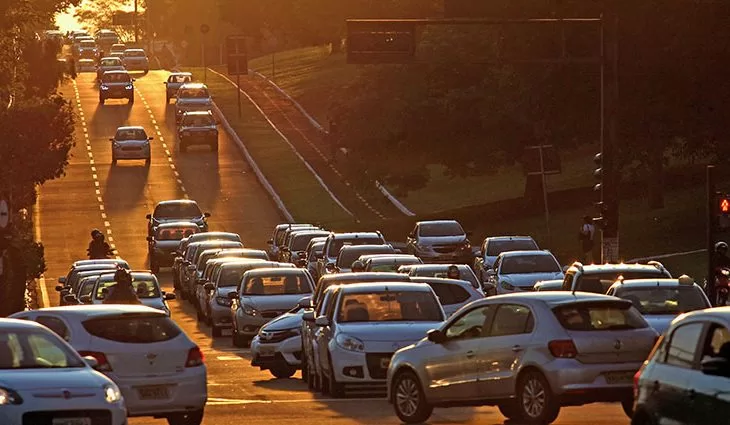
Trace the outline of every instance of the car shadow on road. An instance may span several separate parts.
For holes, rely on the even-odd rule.
[[[120,160],[116,165],[112,165],[109,169],[106,181],[105,202],[107,210],[112,211],[127,211],[135,209],[143,201],[145,188],[149,177],[150,167],[145,165],[144,160]],[[115,194],[123,194],[123,196],[115,196]]]
[[[265,380],[254,380],[253,383],[254,387],[276,391],[297,392],[301,392],[303,393],[308,391],[306,384],[302,379],[294,377],[281,379],[272,377],[271,379]]]

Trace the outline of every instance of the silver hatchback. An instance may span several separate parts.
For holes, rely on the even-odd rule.
[[[389,401],[394,404],[396,415],[406,423],[419,423],[429,418],[433,408],[461,405],[496,405],[505,417],[530,423],[551,423],[557,418],[561,406],[620,401],[628,414],[632,408],[632,379],[651,350],[658,336],[630,302],[605,295],[556,291],[513,294],[492,297],[469,304],[456,313],[438,329],[430,331],[426,338],[395,353],[388,369]]]

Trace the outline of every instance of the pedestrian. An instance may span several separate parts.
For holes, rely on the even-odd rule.
[[[582,261],[587,264],[593,263],[594,235],[595,237],[595,226],[591,217],[587,215],[583,217],[583,222],[579,234],[579,239],[581,243],[581,252],[583,253],[583,257]]]
[[[68,62],[69,66],[69,73],[72,79],[76,79],[77,75],[76,68],[75,59],[72,57],[70,57]]]

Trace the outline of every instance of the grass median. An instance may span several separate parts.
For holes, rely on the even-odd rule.
[[[331,226],[351,222],[351,217],[337,205],[304,164],[245,96],[241,97],[241,118],[238,117],[237,95],[235,86],[223,78],[213,73],[207,72],[207,84],[216,103],[234,130],[244,143],[264,175],[281,198],[284,204],[297,221],[324,223]],[[196,78],[202,81],[202,68],[189,68]]]

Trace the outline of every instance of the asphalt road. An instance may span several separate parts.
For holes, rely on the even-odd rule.
[[[65,176],[44,185],[40,192],[37,231],[45,246],[48,269],[45,282],[45,304],[57,305],[56,278],[66,273],[71,262],[84,258],[90,230],[95,227],[101,229],[133,268],[144,269],[148,268],[145,217],[158,201],[186,196],[198,201],[204,210],[211,212],[211,229],[238,232],[247,246],[262,248],[274,225],[281,221],[278,213],[232,141],[221,131],[219,153],[211,153],[207,148],[193,149],[184,155],[177,152],[174,131],[173,107],[165,105],[164,85],[165,71],[154,71],[137,77],[136,103],[128,105],[126,100],[108,100],[106,105],[100,106],[93,74],[80,74],[75,83],[64,85],[62,92],[80,111],[76,130],[77,142]],[[279,380],[250,366],[248,349],[234,349],[227,335],[214,341],[207,326],[198,323],[191,305],[174,300],[170,302],[173,317],[204,351],[209,375],[209,399],[204,423],[210,425],[234,425],[245,419],[247,424],[394,424],[399,423],[386,401],[375,399],[354,399],[336,400],[320,398],[308,392],[298,373],[294,379]],[[111,146],[108,140],[119,125],[143,125],[154,136],[151,167],[144,167],[144,161],[120,161],[116,167],[111,167]],[[621,425],[629,422],[618,405],[596,404],[563,409],[557,424]],[[504,419],[494,407],[437,409],[430,424],[504,424]],[[164,424],[164,419],[134,418],[129,425]],[[164,268],[160,276],[164,289],[172,290],[171,275]]]

